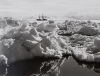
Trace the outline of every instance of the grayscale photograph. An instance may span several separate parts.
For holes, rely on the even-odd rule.
[[[0,76],[100,76],[100,0],[0,0]]]

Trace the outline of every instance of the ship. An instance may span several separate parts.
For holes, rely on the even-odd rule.
[[[47,16],[41,15],[43,16],[37,16],[39,17],[35,20],[40,21],[47,21]]]

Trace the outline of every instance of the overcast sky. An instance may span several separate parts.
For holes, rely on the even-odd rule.
[[[0,16],[25,16],[38,15],[43,13],[48,15],[59,16],[74,15],[95,15],[100,14],[100,0],[0,0]]]

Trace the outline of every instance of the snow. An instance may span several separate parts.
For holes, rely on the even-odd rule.
[[[78,21],[68,21],[66,24],[62,23],[61,22],[60,26],[63,26],[58,28],[57,23],[54,23],[54,21],[48,22],[44,22],[40,24],[37,23],[38,26],[32,26],[29,22],[25,21],[27,22],[20,22],[20,26],[15,26],[15,27],[8,25],[6,27],[0,28],[0,55],[3,55],[7,57],[8,59],[8,63],[12,63],[17,61],[26,59],[33,58],[36,56],[55,57],[61,58],[63,55],[64,54],[74,54],[77,58],[86,59],[88,55],[88,53],[86,53],[86,50],[89,46],[94,44],[94,38],[97,37],[99,37],[99,33],[95,36],[94,35],[88,36],[86,35],[88,31],[89,34],[93,34],[93,30],[95,32],[100,32],[99,31],[98,27],[93,27],[91,26],[95,23],[82,22]],[[59,30],[63,28],[67,28],[62,30],[64,31],[69,31],[73,33],[69,36],[63,37],[65,36],[59,36],[58,34],[58,30],[61,31],[61,30]],[[80,31],[82,27],[83,28],[87,31],[82,30],[86,33],[85,35],[81,34],[78,33],[79,29]],[[86,25],[89,25],[87,29]],[[99,26],[99,24],[95,24],[98,26]],[[91,31],[92,28],[92,33]],[[85,25],[85,29],[84,27]]]
[[[66,44],[64,40],[65,39],[63,39],[57,35],[56,29],[54,28],[57,28],[55,24],[51,24],[50,25],[47,23],[43,24],[43,27],[45,24],[44,30],[43,28],[42,32],[39,32],[36,27],[30,26],[28,25],[30,24],[24,23],[26,24],[22,24],[19,26],[13,27],[8,25],[4,28],[1,28],[0,31],[0,39],[1,37],[0,43],[1,47],[0,45],[0,55],[5,55],[8,59],[8,63],[12,63],[20,60],[32,58],[36,56],[44,56],[45,54],[45,57],[51,56],[61,58],[63,53],[66,53],[66,49],[64,49],[64,46],[66,46]],[[48,30],[48,32],[45,32],[45,30]],[[49,27],[52,29],[47,28]],[[50,26],[52,25],[52,27]]]

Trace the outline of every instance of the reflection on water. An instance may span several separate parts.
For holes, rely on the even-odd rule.
[[[31,60],[27,60],[15,63],[10,65],[9,69],[8,67],[8,72],[7,76],[58,76],[58,75],[60,72],[60,67],[62,63],[65,58],[59,59],[61,60],[55,59],[57,60],[52,60],[40,58],[35,58]]]
[[[60,68],[61,72],[61,75],[59,76],[100,76],[100,72],[99,74],[100,70],[99,71],[100,67],[100,63],[91,63],[81,62],[72,57],[70,57],[68,61],[67,59],[62,66],[61,70]],[[97,72],[98,69],[99,72]]]
[[[52,59],[52,61],[50,57],[50,59],[38,58],[36,58],[28,60],[26,60],[14,63],[10,65],[9,66],[7,69],[7,70],[1,72],[5,72],[0,75],[1,76],[81,76],[79,75],[84,76],[100,76],[100,63],[90,63],[80,62],[75,59],[74,60],[71,56],[68,60],[68,57],[65,58],[59,59]]]
[[[100,63],[94,62],[90,63],[92,62],[88,63],[90,62],[85,62],[79,61],[75,58],[74,58],[78,64],[79,65],[84,68],[88,68],[88,69],[93,71],[97,73],[100,73]]]

